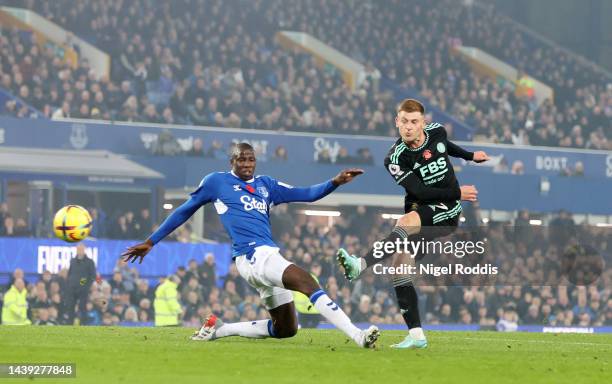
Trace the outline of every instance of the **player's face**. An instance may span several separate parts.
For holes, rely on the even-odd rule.
[[[424,125],[424,115],[419,112],[412,112],[400,111],[396,117],[396,127],[398,128],[400,135],[402,139],[405,143],[410,143],[415,141],[421,137],[423,133]]]
[[[240,152],[237,156],[233,157],[232,162],[232,168],[235,174],[240,178],[244,180],[248,180],[252,178],[255,171],[256,163],[255,153],[251,150],[245,150]]]

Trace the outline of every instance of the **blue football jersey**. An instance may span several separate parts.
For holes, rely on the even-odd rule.
[[[232,256],[251,255],[256,247],[264,245],[276,246],[272,237],[269,215],[269,210],[272,205],[291,202],[308,202],[315,201],[332,192],[337,187],[330,181],[308,187],[294,187],[267,176],[259,175],[247,181],[242,180],[232,172],[215,172],[204,177],[199,186],[190,196],[189,200],[175,210],[150,237],[154,244],[158,242],[187,220],[199,208],[208,203],[213,203],[224,227],[232,240]]]

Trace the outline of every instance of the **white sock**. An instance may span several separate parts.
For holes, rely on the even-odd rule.
[[[319,290],[311,295],[310,300],[323,317],[336,327],[342,331],[357,343],[360,343],[361,330],[354,325],[349,318],[337,304],[331,300],[327,294],[322,290]]]
[[[271,337],[269,329],[269,322],[271,326],[271,320],[259,320],[257,321],[252,321],[233,323],[226,323],[217,330],[215,334],[215,338],[219,338],[231,336],[240,336],[250,338],[262,338]]]
[[[424,332],[423,331],[421,327],[417,327],[409,329],[409,334],[413,339],[420,340],[424,340],[425,338]]]
[[[367,264],[365,260],[365,258],[361,257],[359,258],[360,262],[360,273],[366,269],[367,269]]]

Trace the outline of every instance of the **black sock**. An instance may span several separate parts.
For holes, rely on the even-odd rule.
[[[381,262],[387,258],[394,255],[396,253],[395,246],[391,252],[385,252],[383,245],[383,249],[375,250],[375,248],[370,249],[369,251],[363,258],[366,264],[366,268]],[[405,228],[399,227],[394,227],[393,231],[384,239],[380,241],[384,244],[390,242],[395,243],[396,239],[400,239],[408,238],[408,233]]]
[[[418,298],[416,290],[411,282],[404,283],[398,286],[394,280],[394,287],[399,307],[403,317],[409,329],[417,327],[421,327],[421,323],[418,308]]]

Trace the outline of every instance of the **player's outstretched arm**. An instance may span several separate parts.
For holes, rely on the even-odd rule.
[[[153,242],[149,238],[144,242],[127,248],[125,252],[123,252],[121,256],[122,256],[125,262],[135,262],[139,257],[139,263],[143,263],[142,262],[144,258],[150,251],[154,246]]]
[[[273,180],[272,199],[275,204],[294,202],[311,202],[316,201],[326,196],[332,192],[338,187],[351,181],[356,177],[364,173],[363,169],[354,168],[343,170],[333,178],[325,182],[307,187],[296,187],[280,182]]]
[[[343,170],[337,175],[332,179],[332,184],[333,182],[335,186],[339,186],[350,182],[356,177],[364,173],[365,172],[361,169],[357,168],[349,168],[351,169],[347,169]]]
[[[453,157],[461,158],[467,161],[473,161],[479,163],[489,160],[488,155],[483,151],[470,152],[447,139],[448,154]]]
[[[189,219],[197,210],[202,204],[193,196],[176,209],[162,224],[145,242],[127,248],[127,250],[121,255],[126,262],[133,262],[139,259],[139,263],[142,263],[143,259],[150,251],[156,243],[160,241]]]
[[[483,151],[476,151],[475,153],[474,151],[473,161],[477,163],[481,163],[489,160],[491,158]]]

